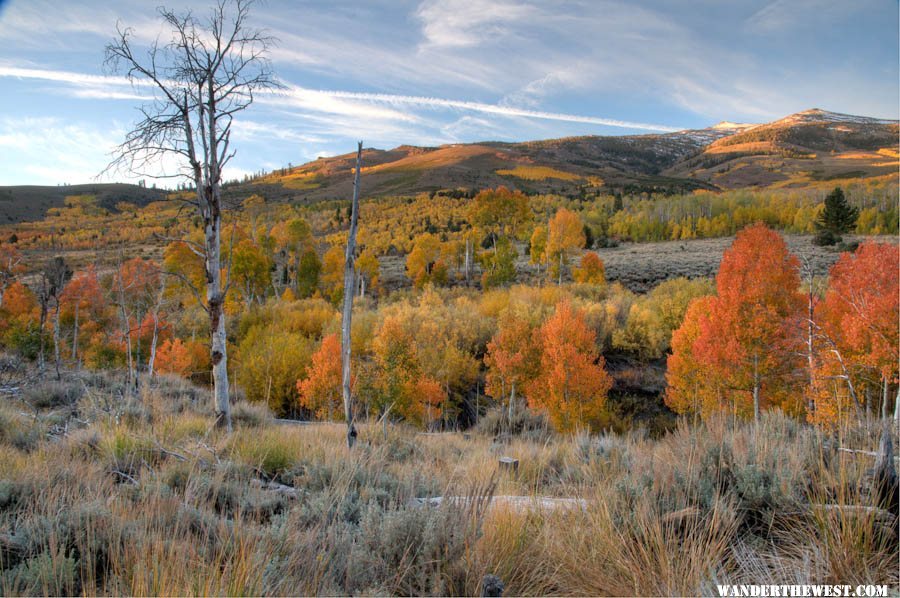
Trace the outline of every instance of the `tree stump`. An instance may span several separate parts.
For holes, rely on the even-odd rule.
[[[874,469],[874,493],[876,501],[876,505],[892,513],[896,513],[900,502],[900,486],[898,486],[898,478],[894,463],[894,454],[891,433],[890,423],[885,423],[881,436]]]
[[[518,472],[519,460],[511,457],[504,456],[499,458],[498,464],[500,471],[507,471],[514,474]]]
[[[481,595],[483,597],[502,597],[504,589],[504,584],[500,578],[492,574],[486,574],[482,580]]]

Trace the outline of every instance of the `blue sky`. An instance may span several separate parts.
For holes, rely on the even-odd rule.
[[[234,135],[237,152],[228,177],[352,151],[358,138],[368,147],[390,148],[401,144],[429,145],[484,140],[513,141],[590,134],[613,135],[705,127],[720,121],[765,122],[812,107],[868,116],[898,119],[899,89],[897,0],[780,0],[604,1],[422,0],[314,1],[269,0],[254,7],[253,22],[281,40],[271,55],[275,74],[294,90],[290,97],[263,99],[244,113]],[[123,84],[103,71],[103,47],[113,36],[117,21],[134,28],[139,41],[153,40],[161,30],[154,7],[163,0],[0,0],[0,185],[91,182],[109,161],[109,153],[136,119],[143,92]],[[178,0],[165,5],[204,12],[210,2]]]

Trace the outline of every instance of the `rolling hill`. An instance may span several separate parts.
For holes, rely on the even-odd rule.
[[[429,147],[401,146],[389,150],[365,149],[363,155],[363,193],[370,197],[404,195],[455,189],[474,190],[502,185],[531,193],[555,193],[574,196],[587,192],[687,192],[698,189],[781,188],[835,185],[866,178],[897,177],[900,155],[898,122],[811,109],[765,124],[720,123],[705,129],[631,136],[586,136],[516,143],[486,142]],[[247,182],[226,185],[225,197],[236,202],[256,192],[270,201],[309,202],[348,198],[352,192],[352,176],[355,153],[319,159],[300,166],[278,170]],[[121,201],[142,205],[163,197],[164,191],[120,184],[59,187],[0,187],[0,222],[12,223],[43,218],[49,208],[62,206],[67,195],[96,194],[102,207],[112,208]]]
[[[770,123],[757,125],[724,122],[705,129],[663,134],[606,137],[590,136],[515,143],[487,142],[426,147],[401,146],[391,150],[364,149],[364,190],[369,196],[404,195],[454,188],[475,189],[503,185],[529,192],[551,192],[576,195],[587,189],[630,192],[641,191],[681,192],[696,189],[722,190],[749,187],[799,187],[873,177],[897,176],[898,166],[898,122],[811,109]],[[355,154],[320,159],[284,172],[275,172],[250,184],[251,188],[271,199],[284,197],[300,200],[347,198],[352,191],[352,170]]]
[[[49,209],[63,207],[66,196],[92,195],[97,198],[99,206],[111,210],[121,201],[141,206],[165,198],[167,192],[163,190],[147,188],[135,185],[118,183],[94,184],[47,186],[0,186],[0,224],[5,224],[39,220],[43,219]]]
[[[812,108],[771,123],[750,127],[740,132],[713,141],[699,153],[677,163],[665,171],[668,176],[689,178],[725,189],[749,187],[801,187],[826,182],[895,175],[898,171],[898,122],[840,114]]]

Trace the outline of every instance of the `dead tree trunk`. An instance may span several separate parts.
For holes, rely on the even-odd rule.
[[[152,379],[154,372],[155,362],[158,345],[160,317],[159,316],[164,297],[166,285],[166,278],[161,276],[160,279],[160,287],[156,303],[155,303],[153,315],[153,331],[148,361],[148,377]]]
[[[896,513],[898,508],[898,497],[900,497],[900,486],[898,486],[898,478],[894,463],[894,454],[891,433],[891,424],[885,421],[878,449],[874,471],[874,486],[876,501],[876,505],[892,513]]]
[[[221,197],[222,172],[235,154],[230,144],[231,127],[237,115],[251,105],[257,90],[282,87],[272,74],[266,55],[274,39],[249,26],[248,21],[252,0],[223,0],[218,2],[207,19],[199,19],[189,12],[179,13],[163,8],[159,12],[171,41],[165,45],[152,44],[145,58],[136,57],[131,44],[133,29],[119,27],[115,40],[106,47],[106,63],[115,70],[122,70],[131,82],[141,82],[154,99],[141,109],[142,119],[136,123],[116,152],[118,156],[107,168],[124,167],[134,174],[165,156],[174,156],[195,185],[196,201],[191,201],[202,223],[204,238],[202,243],[188,242],[205,261],[205,302],[200,291],[187,284],[208,313],[214,401],[217,423],[231,429],[224,304],[229,285],[223,270],[221,246],[222,212],[225,207]]]
[[[61,362],[60,345],[61,341],[60,336],[61,329],[60,322],[60,316],[61,308],[59,296],[57,296],[55,301],[54,322],[54,327],[53,331],[54,337],[54,354],[56,375],[58,380],[61,378],[60,366]]]
[[[348,448],[352,448],[355,442],[357,434],[353,419],[351,388],[351,327],[352,309],[354,296],[355,254],[358,223],[360,184],[360,174],[362,150],[362,140],[358,144],[351,211],[351,219],[345,255],[344,290],[342,318],[342,395],[347,425],[347,438]]]

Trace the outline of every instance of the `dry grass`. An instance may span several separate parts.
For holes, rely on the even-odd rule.
[[[214,428],[201,391],[168,379],[145,391],[140,401],[118,405],[111,379],[87,379],[76,403],[34,413],[18,400],[0,403],[0,594],[254,594],[477,594],[484,574],[499,575],[510,595],[657,595],[710,593],[715,583],[885,583],[897,588],[897,527],[875,514],[820,505],[872,505],[866,490],[868,457],[832,450],[818,432],[778,415],[769,415],[757,426],[719,420],[699,427],[684,425],[658,441],[637,434],[559,437],[533,431],[497,440],[491,432],[423,434],[401,427],[363,426],[358,447],[348,454],[340,425],[280,426],[257,407],[241,406],[236,431],[229,437]],[[491,492],[500,495],[578,497],[586,500],[586,508],[524,510],[509,506],[484,509]],[[877,434],[861,429],[848,432],[854,448],[874,449]],[[470,497],[436,507],[414,506],[412,498],[444,495]],[[521,459],[518,474],[498,473],[496,463],[501,454]]]
[[[501,169],[496,171],[496,174],[503,176],[510,176],[531,181],[542,181],[550,178],[568,181],[583,180],[582,176],[545,166],[529,165],[521,165],[511,169]]]

